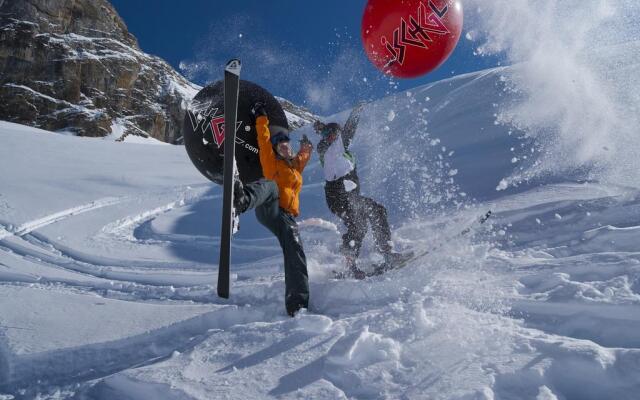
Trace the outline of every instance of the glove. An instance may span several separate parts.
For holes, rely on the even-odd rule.
[[[259,117],[260,116],[267,116],[267,113],[265,108],[265,104],[261,102],[257,102],[251,107],[251,112],[255,118]]]
[[[300,145],[312,145],[312,143],[309,139],[306,134],[303,134],[301,139],[300,140]]]
[[[300,141],[300,145],[301,149],[306,149],[311,150],[313,149],[313,145],[312,143],[309,139],[306,134],[303,134],[301,139]]]

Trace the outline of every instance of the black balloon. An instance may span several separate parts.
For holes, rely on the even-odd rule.
[[[183,124],[183,132],[184,142],[188,155],[195,166],[205,177],[221,185],[223,180],[224,138],[224,88],[223,81],[219,81],[205,87],[196,95],[185,116]],[[251,82],[240,80],[236,137],[236,162],[241,181],[245,183],[251,182],[263,177],[259,156],[259,152],[255,127],[251,107],[257,102],[262,102],[265,106],[270,123],[270,129],[272,133],[289,129],[287,118],[279,102],[265,89]]]

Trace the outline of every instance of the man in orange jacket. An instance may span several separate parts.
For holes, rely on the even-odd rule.
[[[303,184],[302,173],[311,156],[313,146],[305,134],[301,143],[301,148],[298,154],[294,156],[287,131],[271,132],[265,106],[261,103],[256,103],[252,109],[254,115],[258,141],[260,161],[265,178],[243,185],[238,179],[234,186],[234,206],[239,214],[254,207],[258,221],[272,232],[278,239],[283,251],[285,271],[285,302],[287,313],[293,317],[300,308],[308,308],[309,296],[308,275],[305,255],[300,238],[297,224],[294,218],[299,215],[299,194]]]

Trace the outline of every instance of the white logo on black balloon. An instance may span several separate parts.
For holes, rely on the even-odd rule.
[[[217,108],[209,108],[201,111],[196,108],[196,112],[189,110],[188,115],[194,132],[201,132],[203,143],[208,146],[209,142],[206,137],[207,132],[210,130],[214,141],[219,149],[221,148],[225,139],[225,123],[224,114],[220,115],[216,115],[219,109]],[[258,149],[236,136],[236,144],[240,144],[244,148],[257,154],[259,153]],[[243,121],[237,121],[236,126],[236,133],[239,129],[243,124]]]

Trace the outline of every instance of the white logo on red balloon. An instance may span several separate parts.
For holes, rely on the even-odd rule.
[[[405,59],[407,46],[428,49],[428,43],[434,42],[430,34],[445,35],[451,33],[442,20],[449,11],[448,5],[445,5],[443,9],[438,9],[436,5],[430,0],[428,3],[428,8],[421,2],[417,11],[417,20],[410,14],[408,23],[402,16],[399,27],[393,31],[393,40],[389,41],[384,35],[380,40],[386,48],[391,58],[385,66],[388,67],[396,63],[403,66]]]
[[[445,62],[455,49],[461,36],[464,18],[461,0],[368,0],[362,19],[361,33],[364,49],[369,59],[381,72],[400,78],[415,78],[433,71]]]

